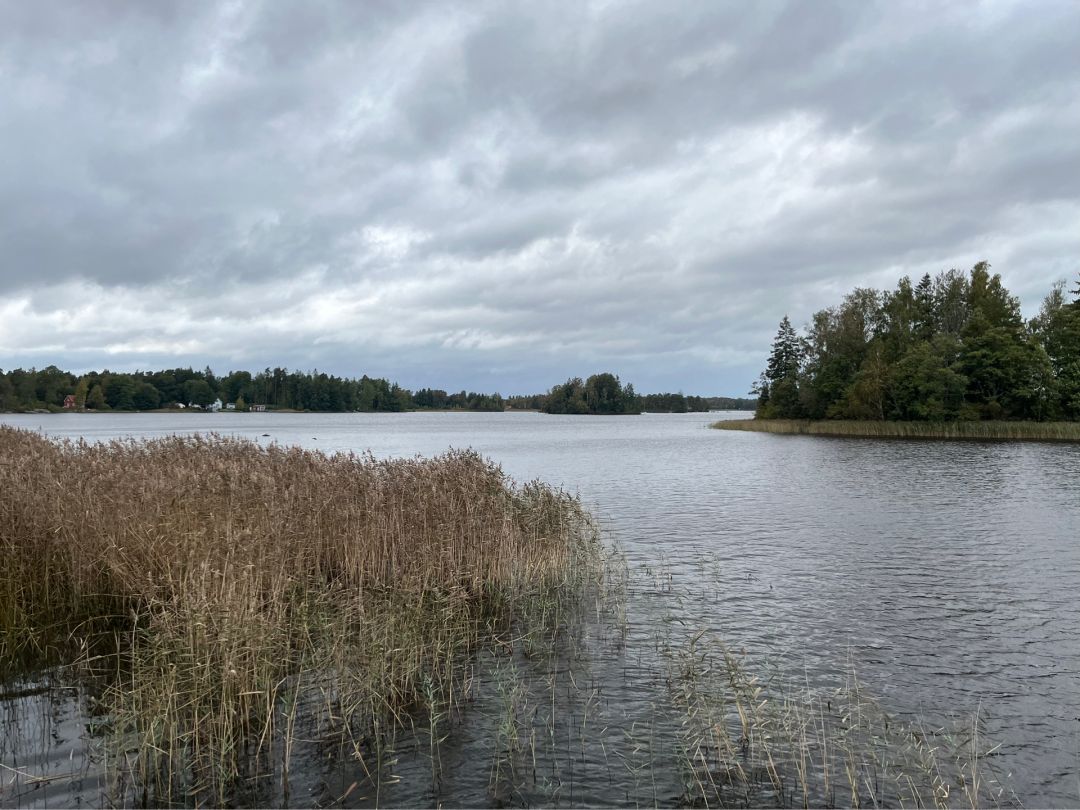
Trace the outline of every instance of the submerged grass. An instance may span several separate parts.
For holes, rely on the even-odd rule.
[[[289,761],[298,721],[351,740],[358,760],[377,749],[380,731],[401,722],[416,705],[452,704],[471,674],[466,659],[478,646],[511,631],[522,615],[578,589],[601,569],[597,532],[576,499],[537,483],[516,486],[494,465],[471,452],[453,452],[435,459],[380,461],[368,456],[322,454],[219,437],[168,438],[103,444],[55,443],[28,432],[0,426],[0,662],[8,670],[75,661],[109,676],[102,697],[113,730],[110,775],[118,801],[256,803],[270,796],[289,798]]]
[[[1020,805],[1008,786],[1008,777],[998,773],[988,758],[997,751],[982,739],[979,715],[954,727],[929,728],[918,722],[905,722],[889,715],[862,688],[853,672],[840,687],[816,690],[779,676],[763,680],[745,668],[742,661],[720,643],[698,634],[681,651],[670,683],[676,709],[683,715],[680,745],[686,790],[681,800],[690,806],[857,807],[991,807]]]
[[[835,420],[744,419],[740,420],[721,420],[710,425],[715,429],[839,437],[893,438],[1002,441],[1051,441],[1080,442],[1080,422],[961,421],[937,423],[932,422]]]

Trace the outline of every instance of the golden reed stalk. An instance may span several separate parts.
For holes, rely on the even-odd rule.
[[[318,693],[326,721],[352,735],[361,735],[414,704],[423,684],[454,693],[463,654],[511,626],[516,606],[554,588],[573,587],[596,569],[598,535],[576,499],[537,483],[515,486],[497,467],[469,450],[432,459],[384,460],[349,454],[331,455],[216,436],[88,443],[55,443],[32,433],[0,426],[0,661],[9,671],[51,663],[114,663],[104,697],[120,744],[139,755],[115,776],[121,790],[141,790],[144,803],[180,795],[220,803],[236,800],[237,785],[259,767],[288,774],[280,762],[298,706]]]

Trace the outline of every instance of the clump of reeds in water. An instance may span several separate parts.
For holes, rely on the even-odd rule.
[[[103,696],[118,743],[113,788],[136,801],[257,802],[260,796],[288,796],[290,741],[302,713],[316,713],[322,730],[351,738],[358,758],[370,747],[371,738],[435,691],[452,701],[466,667],[462,661],[476,646],[509,630],[519,612],[539,599],[576,591],[600,566],[596,530],[576,499],[537,483],[517,487],[497,467],[471,452],[455,452],[433,459],[379,461],[369,456],[323,454],[218,437],[169,438],[101,444],[55,443],[33,434],[0,426],[0,660],[15,665],[80,660],[114,672]]]
[[[711,424],[716,429],[838,437],[932,439],[1000,441],[1080,441],[1080,422],[968,421],[938,422],[849,420],[746,419],[736,420],[722,420]]]
[[[1017,799],[987,759],[997,749],[983,739],[978,715],[955,726],[931,728],[917,721],[905,722],[891,716],[862,690],[854,672],[841,687],[816,690],[780,677],[764,680],[750,673],[729,649],[699,633],[682,648],[670,681],[676,706],[682,714],[681,744],[686,786],[684,801],[693,806],[856,807],[958,807],[1019,806]]]

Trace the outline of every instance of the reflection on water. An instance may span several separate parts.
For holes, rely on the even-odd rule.
[[[46,677],[37,681],[8,683],[0,691],[0,806],[78,806],[86,797],[94,805],[99,803],[104,784],[102,764],[94,721],[78,689],[63,686]]]
[[[440,750],[439,798],[450,804],[514,803],[603,804],[671,803],[685,791],[664,736],[676,734],[661,706],[668,663],[658,652],[702,631],[718,636],[757,665],[799,675],[810,687],[831,688],[851,670],[891,713],[942,725],[979,711],[988,738],[1003,743],[994,759],[1027,805],[1074,805],[1080,802],[1080,604],[1080,447],[1070,445],[909,442],[788,436],[707,430],[715,414],[592,417],[456,414],[303,415],[235,414],[0,416],[1,421],[63,437],[97,440],[190,431],[216,431],[331,451],[370,451],[379,456],[430,454],[468,445],[496,460],[518,481],[538,477],[580,493],[624,552],[633,577],[627,593],[625,633],[616,644],[599,623],[582,627],[580,644],[547,661],[494,661],[480,672],[474,718],[456,725]],[[66,803],[76,793],[29,795],[25,777],[14,796],[12,770],[42,775],[15,758],[16,740],[86,779],[76,700],[63,696],[46,704],[26,696],[4,702],[2,804]],[[430,756],[402,745],[390,769],[402,779],[375,798],[354,787],[344,804],[433,802]],[[516,769],[538,757],[526,793],[492,791],[493,770],[499,777],[498,724],[507,700],[516,708],[522,749],[506,760]],[[309,769],[310,779],[291,801],[312,804],[339,799],[355,781],[342,759],[323,753],[324,767]],[[543,694],[507,696],[496,681],[509,666],[550,667],[536,683],[554,685]],[[560,759],[543,755],[544,745],[563,751]]]

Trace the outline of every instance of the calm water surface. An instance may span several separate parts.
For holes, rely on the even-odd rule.
[[[718,632],[735,648],[823,684],[852,669],[891,712],[939,720],[980,711],[989,737],[1003,744],[998,758],[1022,802],[1030,806],[1080,805],[1080,445],[890,441],[787,436],[709,430],[709,422],[734,414],[645,415],[638,417],[552,417],[531,413],[411,413],[407,414],[228,414],[0,415],[0,421],[61,438],[109,439],[211,431],[327,451],[369,451],[379,457],[427,455],[470,446],[496,461],[517,481],[538,478],[581,494],[625,552],[631,567],[646,567],[670,585],[633,596],[627,606],[630,633],[627,652],[661,620]],[[588,790],[586,778],[577,795],[560,795],[561,803],[634,803],[644,800],[629,788]],[[449,804],[481,803],[484,789],[464,778]],[[632,678],[608,689],[607,701],[632,703]],[[655,796],[663,804],[677,797],[673,787]],[[625,673],[633,660],[607,663]]]

